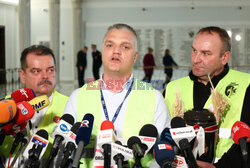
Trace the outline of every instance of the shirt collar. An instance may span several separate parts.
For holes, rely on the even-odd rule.
[[[130,86],[131,86],[133,78],[133,72],[129,78],[128,78],[126,83],[122,86],[120,91],[117,93],[122,92],[126,87],[127,91]],[[111,91],[113,90],[109,89],[108,84],[105,83],[103,79],[103,73],[101,76],[101,89],[103,90],[107,90]],[[117,83],[116,82],[114,79],[112,82],[111,80],[109,85],[111,86],[112,85],[114,87],[119,87],[121,86]]]

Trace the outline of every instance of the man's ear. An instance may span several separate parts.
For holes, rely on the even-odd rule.
[[[21,77],[21,82],[24,84],[26,84],[26,78],[25,73],[22,69],[19,71],[20,79]]]
[[[226,51],[222,56],[222,64],[224,65],[229,61],[230,55],[231,54],[230,51]]]
[[[134,64],[136,61],[138,56],[138,52],[137,51],[134,55],[133,60]]]

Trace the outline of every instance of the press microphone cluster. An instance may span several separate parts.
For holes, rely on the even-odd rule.
[[[132,151],[132,150],[127,147],[123,146],[116,136],[114,126],[112,122],[108,120],[102,122],[100,130],[98,134],[97,143],[97,151],[95,157],[95,161],[98,166],[104,166],[104,168],[108,168],[112,167],[116,164],[118,168],[122,168],[124,163],[124,162],[134,157]],[[102,152],[97,152],[100,151]]]
[[[48,139],[48,133],[46,130],[40,129],[42,130],[38,130],[33,136],[29,142],[25,150],[24,151],[23,155],[26,161],[25,164],[25,168],[37,168],[40,166],[41,162],[40,162],[42,157],[45,152],[49,142]]]
[[[67,137],[65,141],[66,141],[65,144],[63,151],[63,159],[60,165],[60,168],[65,168],[69,167],[69,166],[71,162],[70,156],[71,156],[73,152],[76,148],[77,146],[75,141],[76,135],[78,130],[81,125],[81,122],[76,122],[71,128],[70,132]]]
[[[189,143],[192,140],[196,137],[196,135],[193,127],[192,126],[186,127],[186,123],[185,122],[182,118],[178,117],[176,117],[171,120],[171,127],[170,131],[172,138],[177,145],[180,149],[185,158],[185,160],[189,168],[198,168],[198,166],[194,156],[192,152],[192,149]]]
[[[52,147],[50,153],[49,157],[46,162],[45,165],[45,167],[50,167],[50,165],[52,161],[58,153],[59,147],[65,139],[66,138],[69,136],[71,127],[74,123],[74,119],[72,115],[68,114],[64,114],[61,118],[59,122],[55,127],[53,133],[52,131],[51,137],[54,139]]]

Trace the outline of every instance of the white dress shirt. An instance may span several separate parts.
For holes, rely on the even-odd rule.
[[[171,120],[169,112],[164,99],[161,93],[157,90],[155,90],[156,99],[156,103],[154,115],[154,121],[153,123],[156,127],[158,131],[159,135],[165,127],[170,127],[170,122]],[[130,82],[133,77],[133,75],[131,75],[130,79],[123,85],[121,90],[119,92],[115,93],[113,91],[106,89],[102,89],[103,94],[107,109],[109,118],[111,121],[117,109],[123,100],[128,90],[127,87],[127,83]],[[114,123],[114,127],[118,138],[121,138],[126,112],[126,110],[128,105],[129,95],[125,100],[122,106],[119,114]],[[67,103],[65,107],[64,114],[71,114],[74,118],[76,122],[77,106],[77,96],[79,92],[80,88],[75,90],[74,90],[70,96]],[[106,120],[104,113],[102,109],[102,121]],[[136,115],[135,113],[135,117],[141,117]],[[101,81],[105,82],[103,80],[101,77]],[[104,87],[106,86],[105,83],[104,83]]]

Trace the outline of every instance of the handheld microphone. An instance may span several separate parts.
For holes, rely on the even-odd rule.
[[[3,127],[5,136],[6,135],[14,135],[23,130],[26,126],[28,121],[32,118],[34,114],[34,110],[31,105],[27,102],[18,102],[16,108],[17,106],[17,110],[16,115],[13,121],[14,122],[12,122],[8,124]]]
[[[122,146],[121,142],[119,141],[114,142],[116,143],[111,143],[112,155],[112,157],[117,165],[118,168],[122,168],[123,166],[124,161],[126,161],[133,158],[133,151],[130,149],[126,147]]]
[[[17,124],[21,124],[26,122],[31,119],[34,115],[35,112],[32,106],[27,102],[20,102],[18,103],[17,104],[17,113],[15,117],[15,123]]]
[[[67,139],[65,140],[68,141],[63,151],[64,155],[64,157],[60,165],[60,168],[67,168],[69,165],[69,158],[72,154],[74,150],[75,150],[77,146],[75,142],[76,134],[81,124],[81,122],[76,122],[72,127],[70,131],[70,133]]]
[[[246,167],[247,167],[248,158],[247,143],[248,142],[250,142],[250,127],[246,124],[245,123],[240,121],[236,121],[233,126],[231,130],[231,132],[232,138],[235,143],[240,145],[241,150],[242,154]]]
[[[4,100],[0,101],[0,109],[1,113],[0,122],[1,127],[7,124],[12,121],[16,114],[17,109],[16,104],[13,100]]]
[[[188,165],[188,167],[193,168],[198,168],[198,166],[194,157],[191,147],[189,143],[196,135],[193,127],[186,127],[185,121],[181,118],[180,117],[176,117],[171,120],[171,125],[172,129],[170,129],[171,135],[176,144],[179,145],[180,148],[184,155],[186,161]]]
[[[50,104],[49,99],[47,95],[44,95],[36,97],[29,101],[29,102],[32,106],[35,111],[39,111],[46,107]]]
[[[98,145],[103,149],[104,161],[104,168],[110,168],[111,164],[111,143],[115,141],[116,139],[116,137],[113,130],[114,130],[114,126],[112,122],[108,120],[106,120],[102,122],[101,126],[101,130],[98,135]]]
[[[46,130],[42,129],[40,130],[38,130],[33,136],[29,142],[29,143],[23,153],[23,155],[27,160],[25,163],[25,167],[31,168],[38,167],[39,167],[40,163],[40,159],[41,159],[47,147],[49,142],[48,141],[48,133]]]
[[[159,166],[161,166],[161,168],[172,168],[172,166],[171,165],[174,160],[175,156],[175,154],[173,148],[171,144],[165,141],[158,141],[154,146],[154,151],[155,159]]]
[[[74,158],[72,167],[75,168],[77,168],[78,167],[81,156],[83,149],[83,147],[89,144],[90,139],[93,126],[94,118],[94,116],[92,114],[88,113],[83,117],[82,123],[81,121],[81,126],[78,131],[76,137],[76,142],[78,145],[75,156]]]
[[[145,152],[145,145],[144,147],[140,147],[142,146],[141,140],[138,137],[134,136],[133,136],[129,138],[127,142],[127,144],[130,149],[132,149],[135,159],[135,162],[133,167],[136,168],[142,168],[141,162],[141,158],[144,156]]]
[[[172,138],[170,131],[170,128],[165,128],[162,132],[160,136],[160,141],[165,141],[171,144],[174,150],[175,155],[178,155],[180,152],[180,150]]]
[[[32,89],[28,88],[21,88],[23,89],[19,89],[11,93],[10,98],[2,98],[0,99],[1,101],[4,100],[14,100],[15,102],[16,103],[24,101],[29,101],[33,99],[35,96],[36,98],[36,95]]]
[[[59,122],[55,127],[53,133],[52,131],[51,137],[54,139],[52,147],[50,153],[49,157],[46,162],[45,165],[45,167],[49,167],[52,160],[54,159],[58,152],[59,148],[59,147],[66,136],[70,134],[70,130],[72,126],[74,123],[74,119],[72,115],[68,114],[64,114],[61,118]]]
[[[144,125],[141,129],[139,133],[139,137],[142,143],[141,147],[144,148],[145,153],[144,154],[144,155],[148,153],[148,152],[152,153],[154,144],[155,144],[156,140],[158,136],[158,132],[156,127],[154,125],[150,124],[145,124],[147,125]]]

